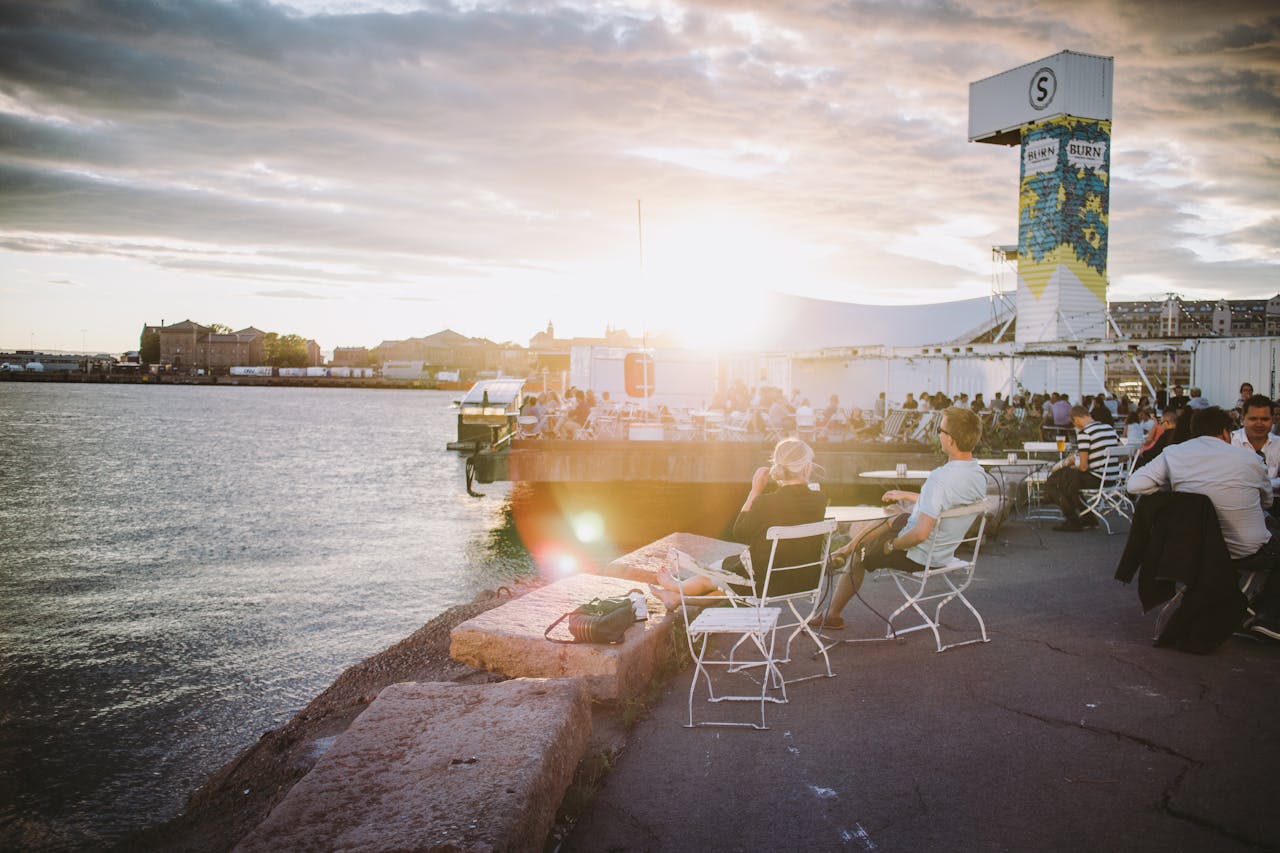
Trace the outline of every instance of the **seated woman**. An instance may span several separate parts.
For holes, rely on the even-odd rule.
[[[810,489],[809,483],[815,469],[813,450],[804,442],[794,438],[786,438],[776,444],[771,467],[760,467],[753,476],[750,491],[734,523],[733,532],[735,540],[749,544],[750,573],[740,556],[733,555],[722,560],[721,569],[744,577],[742,586],[733,585],[734,591],[744,594],[759,593],[764,583],[772,545],[764,536],[769,527],[805,524],[824,520],[828,497],[821,491]],[[722,593],[705,577],[699,574],[680,581],[673,573],[674,566],[665,566],[658,574],[658,586],[650,587],[669,609],[679,606],[681,588],[686,596],[702,596]],[[779,565],[789,565],[817,559],[821,540],[816,538],[779,541],[777,559]],[[801,571],[786,573],[784,583],[774,583],[768,591],[773,595],[812,589],[817,584],[820,568],[814,565],[811,577]],[[777,489],[767,489],[771,481],[777,484]],[[754,576],[754,591],[749,580]]]

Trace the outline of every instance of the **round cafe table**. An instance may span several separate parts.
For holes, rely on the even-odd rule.
[[[869,533],[877,529],[889,519],[903,512],[896,503],[876,506],[869,505],[847,506],[828,506],[825,518],[836,520],[840,524],[848,524],[847,532],[851,541],[856,542]]]
[[[923,480],[927,479],[931,472],[927,470],[911,469],[906,471],[905,475],[899,476],[895,470],[880,470],[860,472],[858,476],[865,479],[888,480],[894,481]]]
[[[857,506],[829,506],[826,511],[826,518],[835,520],[840,523],[875,521],[889,517],[888,506],[865,506],[859,505]]]

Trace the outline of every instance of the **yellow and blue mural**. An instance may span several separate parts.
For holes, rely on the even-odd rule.
[[[1104,306],[1106,302],[1109,193],[1110,122],[1063,116],[1022,127],[1022,156],[1019,211],[1019,277],[1037,299],[1043,295],[1055,273],[1066,270]],[[1059,275],[1059,287],[1068,287],[1069,278]]]

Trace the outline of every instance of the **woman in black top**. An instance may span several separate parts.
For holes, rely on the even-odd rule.
[[[733,555],[724,559],[721,568],[744,578],[744,585],[733,585],[736,592],[750,595],[753,591],[748,579],[754,579],[754,593],[759,593],[764,583],[772,545],[764,535],[771,526],[789,526],[821,521],[825,516],[827,498],[822,491],[810,489],[809,482],[815,468],[812,449],[800,439],[788,438],[779,442],[775,448],[772,466],[758,468],[753,477],[750,491],[734,523],[733,531],[734,539],[749,546],[744,554],[751,563],[749,570],[741,556]],[[675,566],[664,566],[657,576],[659,585],[652,590],[669,607],[678,606],[681,586],[686,597],[714,594],[716,589],[707,578],[697,574],[682,581],[673,574]],[[776,560],[779,566],[818,560],[822,537],[779,541]],[[820,567],[814,566],[811,573],[800,571],[784,573],[782,582],[775,580],[768,592],[777,595],[811,589],[817,584]]]

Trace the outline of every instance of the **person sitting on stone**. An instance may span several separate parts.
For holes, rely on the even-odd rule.
[[[1280,642],[1280,555],[1280,537],[1274,536],[1268,527],[1264,511],[1273,504],[1273,490],[1266,466],[1252,448],[1232,446],[1229,414],[1216,406],[1194,412],[1191,421],[1192,438],[1167,448],[1151,462],[1135,470],[1128,480],[1127,489],[1134,494],[1148,494],[1160,491],[1186,492],[1206,495],[1213,504],[1233,567],[1243,574],[1262,569],[1268,573],[1262,590],[1254,600],[1255,617],[1248,629],[1258,637]]]
[[[732,555],[721,561],[720,569],[743,577],[742,585],[732,585],[735,592],[748,595],[761,594],[773,544],[765,535],[769,527],[805,524],[824,520],[828,499],[822,491],[809,488],[810,480],[816,469],[813,449],[797,438],[787,438],[778,442],[774,450],[771,466],[758,468],[753,476],[749,493],[734,523],[733,534],[735,540],[749,545],[745,555]],[[681,590],[687,596],[703,596],[721,594],[706,576],[696,573],[687,578],[678,578],[675,565],[665,565],[657,574],[658,584],[649,588],[669,608],[679,607]],[[779,565],[791,565],[819,558],[820,538],[779,541],[776,558]],[[768,591],[771,595],[810,590],[817,584],[820,567],[814,565],[812,573],[800,571],[786,573],[783,583],[774,583]]]
[[[949,560],[974,519],[968,517],[941,519],[942,512],[980,502],[986,498],[987,478],[972,452],[981,437],[981,420],[971,409],[957,406],[945,409],[938,433],[941,445],[948,457],[948,462],[930,473],[919,494],[900,490],[886,491],[881,499],[885,501],[908,501],[914,504],[912,511],[891,520],[884,534],[871,539],[859,538],[832,553],[832,560],[842,562],[851,554],[858,553],[837,581],[826,613],[813,621],[812,626],[840,630],[845,626],[840,612],[859,590],[868,570],[889,568],[912,572],[921,571],[931,555],[934,565]]]
[[[1097,525],[1097,519],[1090,513],[1085,516],[1085,506],[1080,494],[1081,489],[1093,489],[1098,487],[1104,477],[1112,483],[1118,475],[1123,460],[1105,453],[1105,449],[1119,446],[1120,440],[1114,428],[1093,418],[1089,411],[1082,406],[1073,406],[1070,411],[1071,421],[1077,431],[1076,454],[1066,460],[1064,465],[1051,473],[1045,484],[1045,495],[1063,511],[1064,521],[1054,526],[1055,531],[1075,532]]]

